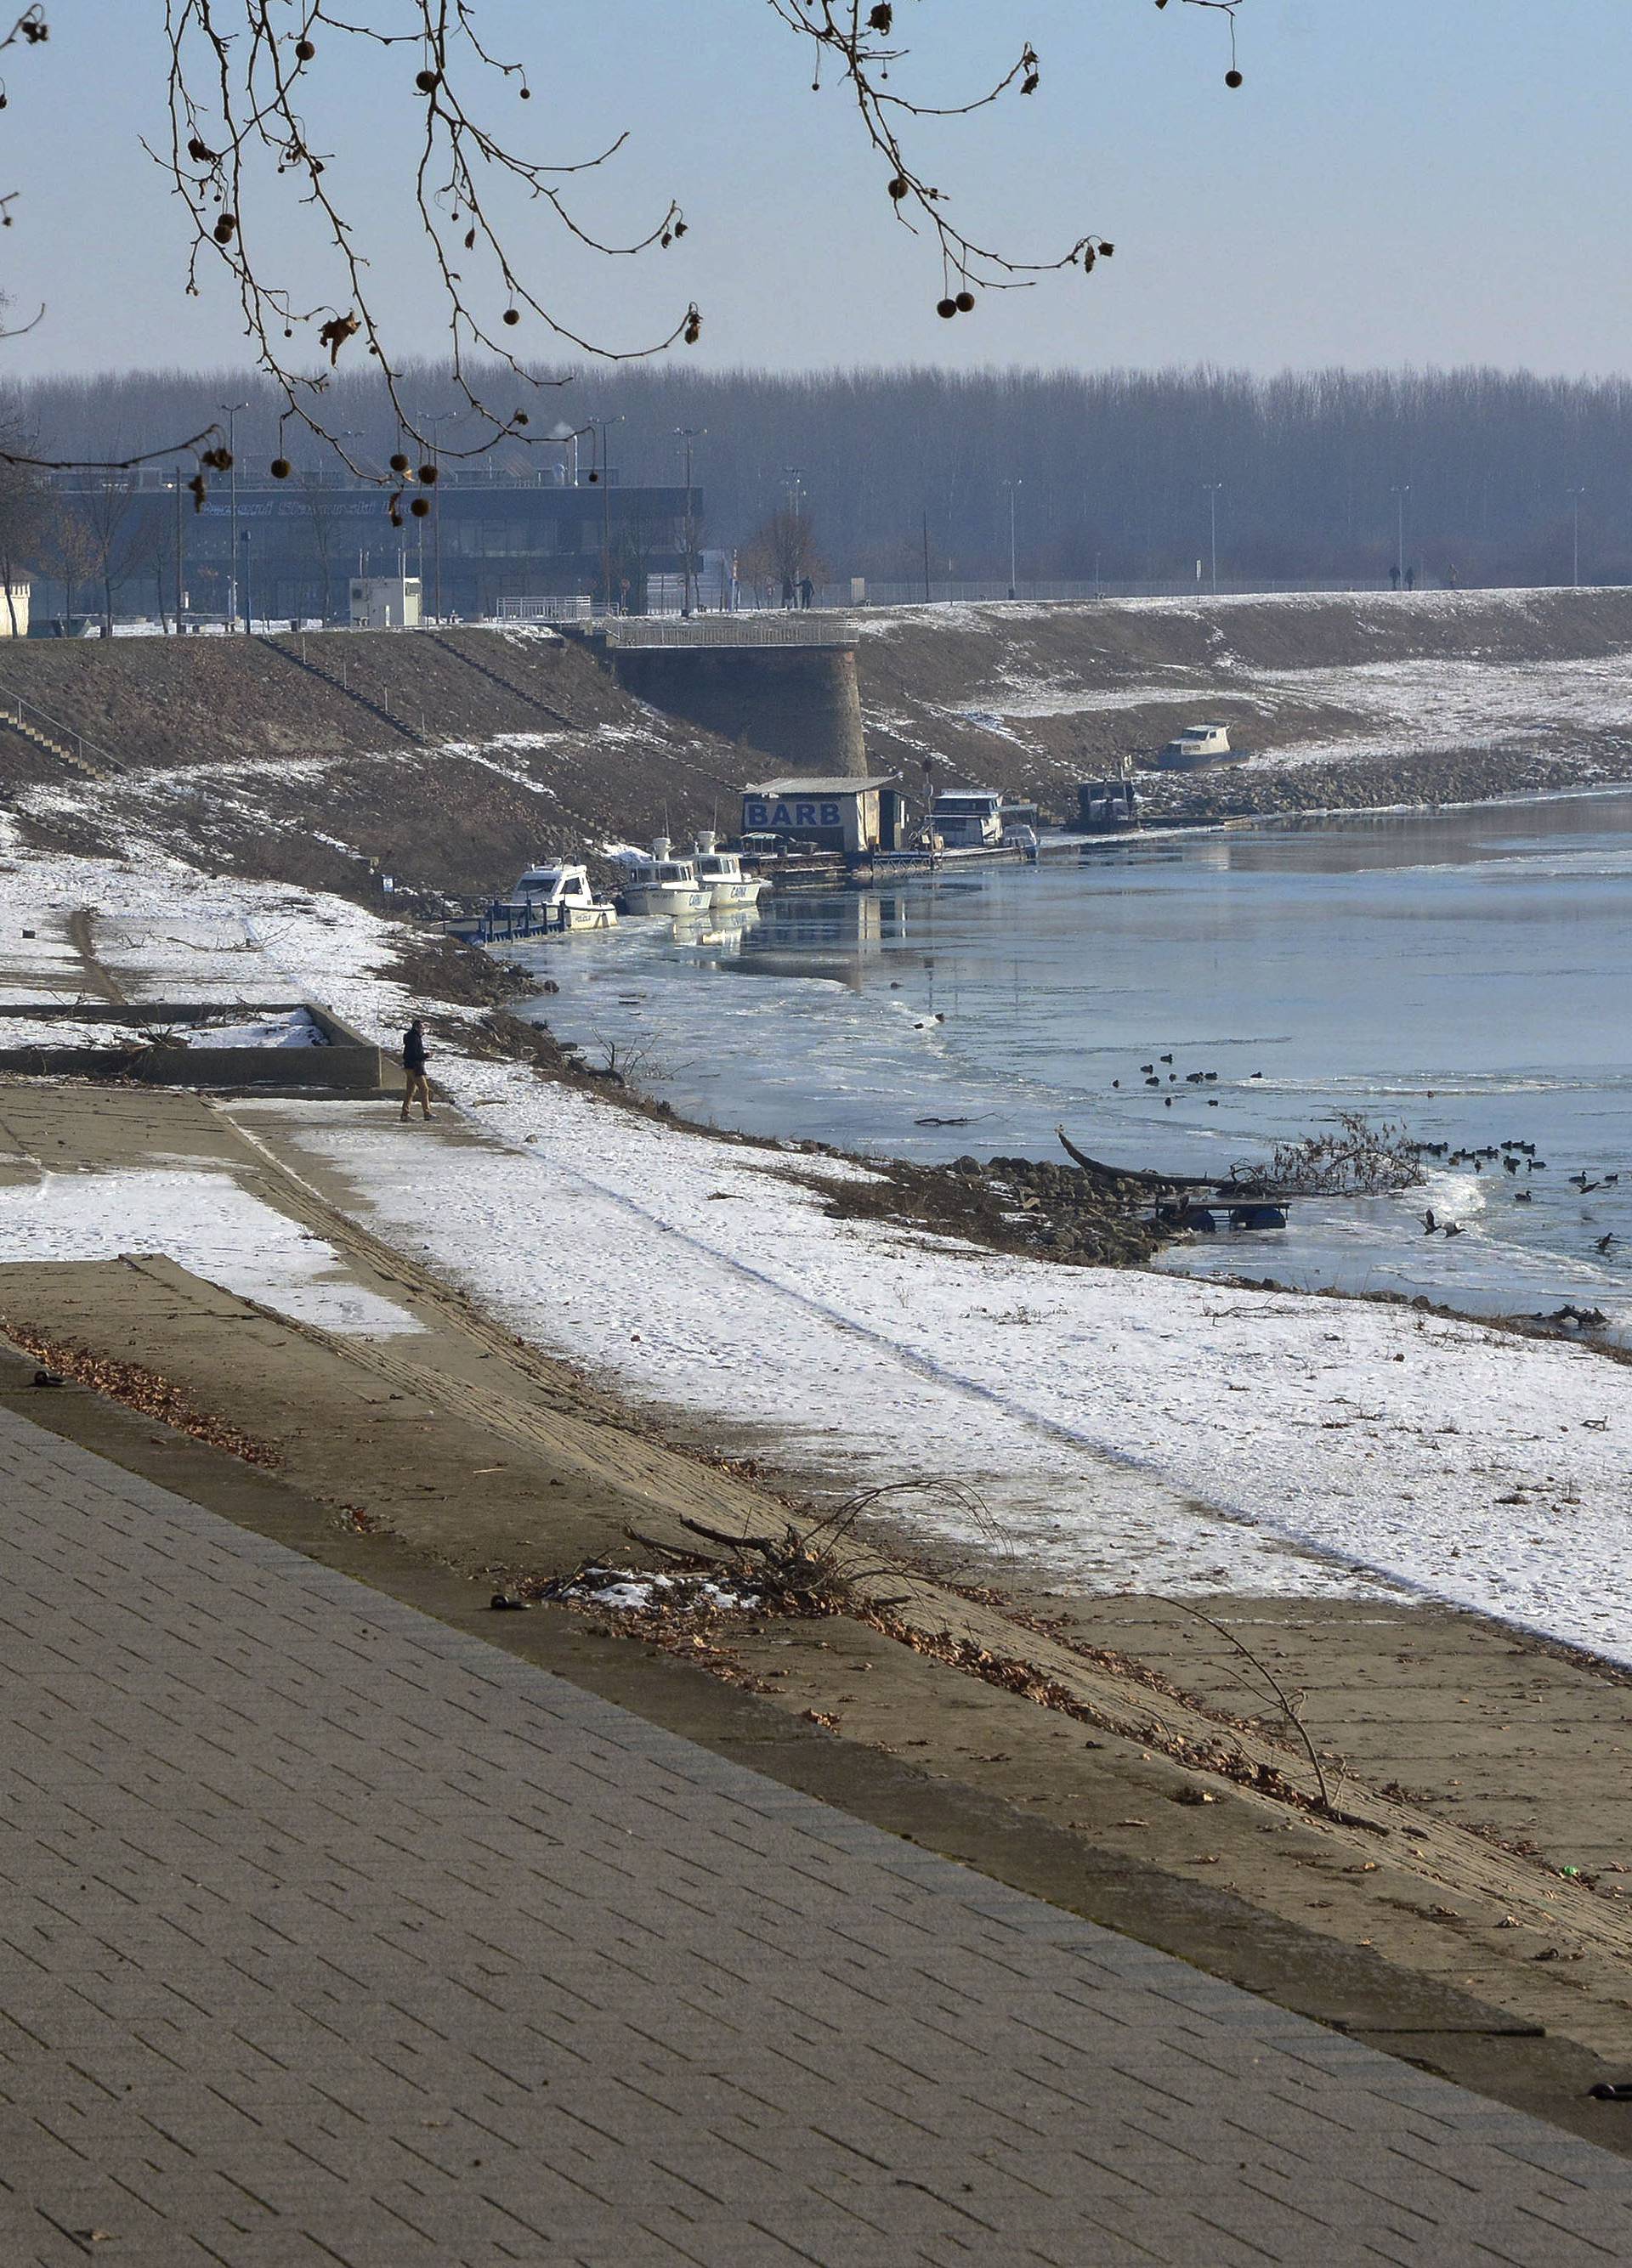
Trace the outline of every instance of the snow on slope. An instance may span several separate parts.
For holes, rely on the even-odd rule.
[[[682,1132],[509,1066],[467,1062],[445,1049],[432,1068],[485,1138],[454,1145],[373,1104],[310,1105],[309,1147],[344,1173],[378,1228],[476,1293],[516,1329],[730,1437],[755,1428],[786,1465],[818,1467],[849,1483],[957,1471],[987,1485],[1008,1538],[1040,1567],[1089,1586],[1305,1591],[1381,1580],[1479,1609],[1632,1661],[1632,1373],[1578,1347],[1525,1342],[1396,1308],[1220,1288],[1155,1273],[1067,1269],[826,1215],[820,1195],[786,1175],[851,1170]],[[183,960],[196,985],[244,990],[246,960],[383,1038],[406,1017],[402,988],[376,973],[392,939],[389,925],[340,901],[167,871],[53,858],[0,874],[0,939],[43,903],[99,902],[129,975],[154,954],[149,982],[161,991]],[[236,1106],[252,1131],[257,1105]]]
[[[1238,607],[1331,608],[1333,593],[1281,594],[1270,598],[1233,597],[1200,606],[1189,600],[1113,600],[1081,608],[1001,601],[893,610],[856,619],[865,633],[883,637],[902,628],[1011,634],[1028,619],[1082,613],[1090,623],[1111,613],[1143,611],[1196,617],[1219,644],[1213,662],[1146,665],[1143,676],[1120,685],[1089,686],[1047,668],[1028,669],[1016,649],[993,643],[993,674],[974,698],[950,706],[924,700],[923,716],[983,727],[1030,747],[1026,722],[1072,716],[1105,716],[1193,702],[1199,718],[1215,696],[1254,708],[1269,720],[1284,709],[1327,709],[1355,722],[1331,733],[1308,733],[1274,746],[1257,761],[1275,766],[1457,751],[1514,740],[1528,743],[1579,733],[1621,733],[1632,725],[1632,652],[1553,660],[1438,657],[1276,669],[1242,661],[1224,642],[1230,610]],[[1481,614],[1494,607],[1520,608],[1547,593],[1482,592],[1418,595],[1413,605],[1439,614]],[[892,732],[914,721],[868,711],[869,725]],[[1388,598],[1355,598],[1351,605],[1387,614]],[[1237,728],[1237,742],[1251,741],[1250,729]]]

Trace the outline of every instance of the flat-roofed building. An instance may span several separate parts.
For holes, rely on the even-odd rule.
[[[525,476],[474,467],[445,468],[434,488],[414,488],[431,510],[416,519],[401,501],[402,527],[390,525],[389,490],[343,476],[296,474],[284,482],[240,475],[235,510],[229,479],[211,475],[202,510],[183,487],[178,505],[174,471],[146,468],[114,484],[68,475],[54,482],[63,512],[78,517],[107,557],[116,615],[153,617],[175,608],[177,541],[186,615],[225,620],[233,609],[233,527],[238,536],[236,610],[241,619],[247,582],[256,619],[348,620],[352,580],[410,578],[420,582],[426,617],[492,619],[502,599],[581,595],[637,611],[646,607],[648,583],[683,574],[687,497],[683,487],[624,486],[615,468],[602,480],[567,484],[552,468]],[[61,618],[84,610],[91,583],[101,584],[100,565],[83,583],[66,588],[60,578],[36,578],[35,613]],[[702,490],[692,490],[693,521],[703,512]]]

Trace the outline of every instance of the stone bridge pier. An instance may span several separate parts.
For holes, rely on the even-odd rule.
[[[781,770],[827,777],[862,777],[868,775],[853,632],[800,625],[775,637],[783,625],[722,616],[686,622],[633,620],[610,626],[602,645],[604,662],[624,690],[773,761]]]

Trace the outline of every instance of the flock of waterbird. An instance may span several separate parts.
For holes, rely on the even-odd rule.
[[[1448,1142],[1423,1142],[1408,1145],[1417,1154],[1442,1160],[1451,1167],[1469,1167],[1481,1174],[1488,1165],[1497,1165],[1513,1179],[1549,1170],[1547,1161],[1536,1157],[1536,1144],[1511,1138],[1485,1147],[1452,1149]],[[1220,1073],[1213,1069],[1191,1071],[1181,1075],[1172,1069],[1176,1057],[1170,1051],[1138,1067],[1145,1088],[1160,1090],[1164,1086],[1199,1087],[1218,1084]],[[1620,1172],[1599,1172],[1595,1177],[1584,1170],[1568,1177],[1569,1184],[1584,1196],[1599,1189],[1617,1187]],[[1431,1207],[1422,1213],[1423,1234],[1454,1238],[1465,1233],[1465,1224],[1440,1220]],[[1595,1241],[1595,1251],[1606,1256],[1621,1240],[1612,1230]],[[1533,1195],[1527,1186],[1514,1189],[1514,1204],[1529,1204]],[[1206,1097],[1207,1108],[1220,1108],[1217,1097]],[[1171,1108],[1176,1096],[1164,1095],[1163,1107]],[[1111,1086],[1119,1092],[1123,1081],[1113,1077]],[[1253,1071],[1249,1079],[1261,1080],[1262,1071]]]
[[[1535,1144],[1509,1138],[1499,1144],[1472,1149],[1451,1149],[1448,1143],[1419,1143],[1412,1145],[1419,1154],[1444,1160],[1450,1167],[1470,1167],[1482,1174],[1487,1166],[1498,1164],[1510,1178],[1548,1170],[1548,1161],[1537,1158]],[[1595,1176],[1583,1169],[1567,1177],[1569,1185],[1584,1196],[1599,1189],[1617,1187],[1621,1173],[1601,1171]],[[1462,1224],[1440,1221],[1431,1208],[1422,1213],[1423,1233],[1453,1237],[1464,1233]],[[1594,1249],[1606,1256],[1621,1240],[1612,1231],[1595,1240]],[[1514,1189],[1514,1204],[1527,1204],[1532,1201],[1532,1193],[1526,1186]]]
[[[1155,1061],[1139,1066],[1144,1086],[1159,1090],[1164,1084],[1178,1086],[1181,1075],[1170,1068],[1164,1076],[1158,1071],[1157,1064],[1171,1066],[1176,1059],[1171,1052],[1162,1055]],[[1216,1070],[1191,1071],[1182,1075],[1184,1084],[1195,1087],[1218,1083],[1220,1074]],[[1206,1107],[1216,1109],[1219,1106],[1218,1099],[1208,1097]],[[1176,1097],[1163,1097],[1164,1108],[1170,1108]],[[1119,1079],[1112,1079],[1111,1088],[1119,1090],[1123,1082]],[[1250,1074],[1251,1079],[1262,1079],[1261,1071]]]

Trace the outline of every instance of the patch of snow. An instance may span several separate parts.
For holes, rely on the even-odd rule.
[[[657,1607],[689,1612],[758,1610],[764,1605],[760,1594],[750,1588],[694,1574],[683,1575],[600,1567],[583,1568],[572,1580],[551,1587],[550,1596],[620,1611],[649,1611]]]
[[[283,1314],[337,1334],[383,1336],[417,1332],[422,1327],[409,1312],[351,1280],[336,1248],[246,1190],[225,1170],[159,1168],[70,1174],[44,1173],[36,1182],[0,1186],[0,1263],[109,1261],[125,1255],[162,1254],[188,1272]]]
[[[151,1045],[157,1028],[104,1020],[77,1018],[66,1012],[53,1017],[0,1016],[0,1052],[26,1049],[128,1049]],[[306,1009],[299,1008],[259,1020],[166,1027],[166,1036],[187,1050],[223,1048],[312,1048],[329,1044]]]

